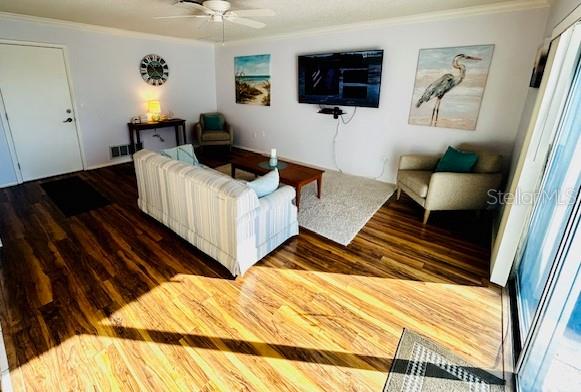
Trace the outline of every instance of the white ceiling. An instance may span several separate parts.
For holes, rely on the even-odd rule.
[[[352,23],[407,16],[440,11],[447,11],[467,7],[480,6],[506,2],[501,0],[232,0],[232,9],[271,8],[278,14],[273,17],[253,18],[267,23],[265,29],[257,30],[227,23],[225,27],[225,41],[231,41],[290,33]],[[184,15],[192,12],[188,7],[176,5],[177,0],[0,0],[0,11],[42,17],[51,18],[141,32],[185,38],[192,38],[211,41],[222,41],[221,28],[218,23],[212,23],[197,19],[153,20],[153,16]],[[524,0],[533,3],[539,0]]]

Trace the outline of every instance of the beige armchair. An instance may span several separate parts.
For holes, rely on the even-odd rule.
[[[502,156],[473,148],[465,145],[459,147],[464,150],[473,151],[480,157],[471,173],[433,172],[441,156],[409,155],[401,156],[397,176],[397,198],[399,200],[402,190],[425,209],[423,223],[427,223],[431,211],[446,210],[477,210],[484,209],[489,198],[488,191],[499,187],[502,179]]]
[[[194,137],[200,146],[215,145],[228,145],[231,149],[234,137],[234,131],[231,125],[225,121],[224,116],[220,113],[202,113],[200,115],[199,122],[194,125]],[[208,116],[218,116],[221,120],[223,124],[223,129],[207,129],[204,120]]]

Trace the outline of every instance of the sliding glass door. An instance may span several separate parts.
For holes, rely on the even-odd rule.
[[[517,286],[519,295],[520,327],[521,335],[526,336],[530,329],[532,321],[541,299],[552,267],[570,218],[579,184],[579,174],[581,170],[581,160],[579,142],[581,131],[581,75],[578,64],[577,75],[567,107],[568,111],[557,135],[557,139],[553,146],[553,150],[539,192],[535,195],[536,203],[532,218],[526,243],[517,273]]]
[[[529,343],[524,352],[521,368],[518,374],[519,387],[521,391],[546,391],[575,392],[581,391],[581,254],[581,229],[579,225],[579,201],[578,199],[575,218],[571,227],[573,231],[571,237],[567,241],[567,248],[562,258],[557,261],[556,265],[558,269],[551,278],[548,285],[550,289],[543,304]]]
[[[544,174],[538,192],[535,196],[535,203],[516,274],[518,320],[522,349],[517,366],[517,384],[520,391],[581,391],[581,208],[581,65],[579,59],[580,34],[575,34],[577,41],[573,39],[570,43],[574,59],[574,75],[560,119]]]

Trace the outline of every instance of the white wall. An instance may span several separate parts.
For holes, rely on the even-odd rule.
[[[188,133],[193,122],[197,120],[199,113],[216,109],[214,65],[214,45],[190,41],[110,31],[92,30],[71,25],[36,22],[0,16],[0,40],[19,40],[66,45],[81,131],[87,166],[94,167],[110,163],[109,146],[129,143],[127,123],[132,116],[145,113],[145,103],[148,99],[160,98],[163,111],[172,110],[176,116],[188,120]],[[139,73],[139,63],[143,56],[152,53],[159,54],[167,60],[170,67],[170,77],[164,86],[152,87],[144,82]],[[0,175],[0,185],[10,182],[10,178],[4,178],[4,166],[11,161],[6,156],[5,141],[0,137]],[[161,130],[167,146],[174,145],[173,129]],[[147,147],[156,148],[164,146],[149,136],[143,141]]]
[[[508,156],[511,152],[525,100],[534,56],[542,38],[548,11],[544,8],[531,10],[475,16],[412,24],[389,24],[353,30],[299,36],[291,38],[252,41],[229,44],[216,48],[217,108],[223,112],[236,128],[236,144],[266,152],[271,147],[278,147],[281,156],[324,167],[333,168],[332,141],[337,123],[331,117],[317,114],[317,106],[297,103],[297,54],[377,48],[385,49],[380,109],[360,108],[351,124],[342,127],[337,143],[337,155],[340,168],[352,174],[373,177],[380,175],[383,160],[388,159],[383,180],[394,182],[399,155],[407,153],[441,153],[450,144],[469,142],[493,145]],[[496,44],[476,131],[457,130],[407,125],[419,49],[474,44]],[[239,105],[234,102],[234,81],[233,58],[237,55],[271,53],[272,95],[272,107]]]

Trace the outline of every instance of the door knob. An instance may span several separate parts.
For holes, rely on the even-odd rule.
[[[67,119],[62,122],[64,123],[69,123],[73,121],[73,119],[69,117],[68,119],[67,117]]]

